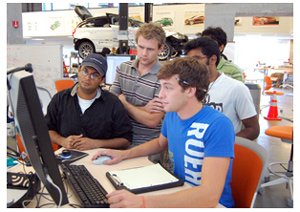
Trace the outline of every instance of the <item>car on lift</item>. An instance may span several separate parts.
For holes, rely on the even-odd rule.
[[[91,13],[83,6],[75,6],[75,11],[82,21],[77,25],[72,34],[73,38],[73,42],[75,50],[77,50],[80,57],[84,58],[88,55],[95,52],[99,53],[108,54],[114,49],[118,49],[119,45],[119,14],[108,13],[104,16],[93,17]],[[166,41],[164,47],[162,51],[158,56],[159,60],[164,60],[180,55],[182,51],[184,45],[188,40],[188,36],[177,32],[164,31],[166,32]],[[128,17],[128,31],[127,36],[129,49],[136,49],[135,34],[139,27],[145,23],[134,18]]]
[[[206,16],[196,15],[194,16],[193,16],[185,20],[185,24],[190,25],[196,24],[199,23],[204,23],[205,17]]]

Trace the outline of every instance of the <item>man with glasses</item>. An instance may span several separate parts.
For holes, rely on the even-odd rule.
[[[198,60],[199,62],[208,66],[210,73],[210,83],[205,104],[223,113],[232,121],[236,135],[242,137],[252,140],[256,139],[260,133],[260,129],[256,111],[249,89],[241,82],[231,78],[224,73],[218,72],[217,67],[221,59],[219,48],[216,42],[210,38],[205,37],[197,38],[190,41],[185,45],[184,50],[188,57],[192,57]],[[149,111],[154,113],[163,111],[162,102],[157,101]]]
[[[111,148],[122,149],[128,147],[132,140],[132,125],[122,103],[116,96],[105,90],[101,89],[100,85],[104,82],[107,69],[107,63],[105,58],[99,54],[89,54],[82,62],[78,70],[78,82],[71,88],[61,91],[54,95],[47,109],[46,122],[48,126],[49,134],[52,142],[69,149],[84,150],[98,148]]]
[[[206,37],[201,38],[197,38],[190,41],[184,46],[186,56],[196,58],[200,63],[208,65],[210,72],[210,83],[208,93],[206,99],[206,104],[223,113],[232,121],[236,135],[242,137],[252,140],[256,139],[258,137],[260,130],[258,119],[252,97],[248,88],[241,82],[231,78],[224,73],[218,72],[217,67],[221,59],[218,45],[213,39]]]

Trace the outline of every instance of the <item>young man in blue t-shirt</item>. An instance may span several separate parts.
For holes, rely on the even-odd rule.
[[[164,110],[167,111],[159,138],[125,151],[105,150],[100,151],[92,158],[94,159],[105,154],[113,158],[104,164],[114,164],[126,159],[157,153],[167,149],[169,149],[170,158],[173,165],[174,174],[186,182],[191,184],[194,187],[168,195],[159,195],[137,196],[125,190],[115,191],[107,195],[111,207],[216,207],[219,203],[227,207],[233,207],[234,205],[230,187],[232,160],[235,154],[233,150],[235,135],[232,123],[226,116],[208,106],[204,106],[202,102],[205,98],[209,84],[209,72],[207,66],[203,65],[197,59],[186,57],[188,58],[177,58],[169,62],[162,66],[157,76],[161,84],[161,89],[159,96],[163,104]]]

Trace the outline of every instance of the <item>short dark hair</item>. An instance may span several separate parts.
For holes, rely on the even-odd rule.
[[[221,27],[217,27],[213,28],[214,27],[209,27],[205,29],[202,33],[202,37],[207,37],[205,36],[209,37],[214,40],[218,42],[219,48],[222,45],[226,46],[227,42],[227,36],[225,32]]]
[[[210,81],[209,80],[209,71],[206,65],[200,63],[197,59],[190,57],[186,57],[182,58],[175,58],[174,60],[166,62],[160,69],[157,75],[158,80],[165,79],[169,79],[173,76],[177,74],[179,75],[178,83],[182,87],[183,91],[190,87],[196,87],[196,98],[200,101],[204,101],[207,93]]]
[[[188,52],[194,49],[200,49],[203,54],[209,58],[214,55],[217,57],[216,66],[219,64],[220,58],[220,54],[221,54],[218,46],[215,41],[210,38],[204,37],[200,37],[202,38],[196,38],[192,40],[185,44],[184,48],[185,54],[188,54]]]

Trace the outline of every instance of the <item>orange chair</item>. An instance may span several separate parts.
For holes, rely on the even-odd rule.
[[[280,95],[284,95],[284,92],[278,91],[273,91],[275,90],[271,89],[273,84],[272,85],[272,81],[270,77],[269,76],[265,76],[264,79],[264,86],[263,93],[261,94],[266,95],[272,96],[271,97],[271,102],[274,95],[275,95],[276,100],[277,100],[277,96]],[[271,106],[269,105],[263,105],[260,107],[260,111],[265,108]],[[280,108],[280,112],[283,112],[283,110],[284,109]]]
[[[71,79],[58,79],[60,80],[56,80],[55,83],[56,88],[57,92],[58,92],[65,89],[70,88],[76,83]]]
[[[245,72],[241,73],[243,74],[243,79],[245,80],[247,76],[246,76]]]
[[[231,185],[233,198],[235,203],[235,208],[248,208],[253,207],[256,197],[258,190],[260,187],[260,181],[267,157],[267,151],[261,146],[255,142],[241,137],[237,136],[235,141],[234,148],[235,158],[233,159],[232,172],[232,180]]]
[[[263,89],[264,94],[271,95],[275,92],[273,90],[269,90],[272,88],[273,84],[270,76],[266,76],[264,77],[265,81],[264,86],[264,91]],[[284,92],[276,91],[275,90],[277,96],[278,95],[284,95]]]
[[[292,186],[293,182],[293,126],[272,126],[265,131],[265,135],[266,134],[274,137],[281,138],[282,141],[286,142],[291,143],[291,148],[290,157],[288,162],[273,162],[269,164],[268,169],[270,173],[270,176],[274,176],[278,178],[269,182],[269,177],[267,177],[266,183],[261,184],[261,188],[286,183],[290,191],[291,198],[292,199],[288,200],[288,204],[291,208],[293,205],[293,190]]]
[[[21,140],[20,135],[17,134],[16,136],[17,140],[18,150],[19,153],[26,152],[26,151]],[[52,143],[52,146],[54,151],[58,150],[58,145],[54,143]]]
[[[269,76],[265,76],[264,78],[265,82],[264,87],[264,91],[266,91],[272,88],[272,82],[270,77]]]

